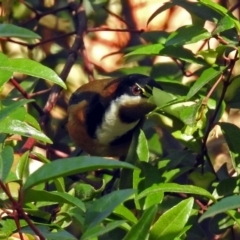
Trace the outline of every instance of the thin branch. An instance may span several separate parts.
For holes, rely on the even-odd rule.
[[[124,19],[110,10],[103,6],[103,9],[108,13],[113,16],[117,19],[124,23],[125,24],[127,24],[125,25],[131,28],[132,26]]]
[[[31,97],[29,95],[20,85],[14,78],[11,78],[10,81],[11,83],[23,96],[24,97],[27,99],[31,99]],[[35,102],[31,102],[30,104],[37,110],[40,115],[44,115],[42,114],[44,113],[41,107]]]
[[[14,43],[18,44],[22,46],[25,46],[32,50],[34,48],[38,46],[43,45],[50,42],[54,42],[54,41],[59,39],[62,38],[70,36],[76,33],[76,31],[71,31],[73,32],[66,33],[52,38],[48,39],[32,44],[28,43],[15,40],[14,40],[10,38],[0,38],[1,40]]]
[[[208,125],[203,138],[202,142],[201,153],[198,155],[196,165],[195,163],[195,167],[203,163],[203,157],[205,156],[207,159],[211,168],[212,168],[214,174],[215,172],[209,157],[208,155],[207,144],[207,140],[212,129],[214,127],[216,118],[220,110],[222,102],[224,101],[224,98],[229,85],[231,84],[231,78],[233,69],[238,58],[238,54],[237,50],[234,57],[231,61],[227,69],[229,70],[228,73],[228,74],[224,82],[223,83],[223,88],[218,102],[215,110],[208,123]],[[226,69],[225,73],[227,71]]]
[[[86,32],[88,33],[91,32],[104,31],[108,31],[112,32],[110,31],[120,32],[124,32],[137,33],[142,34],[140,33],[146,32],[142,29],[138,30],[139,29],[120,29],[122,28],[118,29],[113,29],[105,27],[97,27],[95,28],[88,28]]]
[[[17,201],[13,198],[9,189],[1,180],[0,182],[0,186],[7,196],[10,201],[12,205],[12,209],[13,211],[17,211],[18,215],[24,218],[24,219],[28,224],[29,226],[39,238],[41,240],[45,240],[45,238],[41,233],[36,227],[25,212],[24,211],[22,207],[22,204],[20,204],[21,201],[19,202]],[[19,192],[19,194],[20,199],[23,199],[20,196],[21,196],[21,192]],[[18,225],[17,226],[18,228]]]
[[[73,65],[77,59],[78,57],[78,53],[79,49],[83,49],[84,48],[83,37],[86,32],[87,22],[87,18],[84,10],[83,7],[75,3],[70,3],[69,6],[72,10],[76,13],[75,18],[77,29],[78,27],[77,32],[74,43],[73,44],[70,50],[70,53],[68,57],[65,65],[60,75],[63,81],[66,81],[66,79]],[[50,95],[46,104],[44,107],[45,117],[41,119],[41,124],[44,126],[46,122],[46,118],[56,103],[57,100],[62,89],[59,85],[54,85],[51,91]]]

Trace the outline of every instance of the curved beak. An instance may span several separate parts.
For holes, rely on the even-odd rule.
[[[144,88],[142,88],[143,92],[143,95],[148,98],[152,96],[152,91],[154,87],[159,89],[163,90],[162,86],[159,83],[152,79],[150,79],[147,84],[146,84]]]

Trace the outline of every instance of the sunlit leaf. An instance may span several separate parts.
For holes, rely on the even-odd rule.
[[[134,169],[135,167],[128,163],[106,159],[99,157],[82,156],[84,157],[77,157],[61,159],[56,160],[48,164],[44,165],[29,176],[26,182],[23,187],[24,191],[40,183],[46,182],[53,179],[66,176],[73,175],[78,173],[96,170],[102,168],[108,169],[109,168],[125,168]]]
[[[189,25],[178,28],[177,30],[170,34],[170,35],[167,39],[165,44],[168,46],[173,45],[179,45],[179,46],[183,45],[197,42],[201,40],[207,39],[211,37],[211,34],[205,29],[197,25]]]
[[[1,70],[6,70],[12,72],[19,72],[32,76],[45,79],[54,83],[61,86],[61,87],[66,88],[65,84],[57,74],[51,69],[45,66],[38,62],[28,59],[20,58],[16,58],[18,59],[8,59],[7,61],[1,62],[0,69]]]
[[[199,196],[205,197],[214,201],[216,201],[215,199],[209,192],[202,188],[196,186],[190,185],[184,185],[173,183],[161,183],[159,184],[158,184],[146,189],[138,195],[138,199],[140,199],[154,192],[174,192],[183,193],[201,195]]]
[[[203,72],[201,75],[195,82],[189,91],[186,97],[187,100],[191,98],[197,94],[206,84],[213,80],[215,80],[222,74],[225,69],[225,67],[219,67],[215,68],[211,67],[203,71]]]
[[[143,239],[147,239],[148,233],[149,235],[149,230],[158,210],[158,206],[156,205],[154,206],[153,206],[144,211],[143,215],[142,216],[139,220],[131,229],[123,239],[124,240],[130,240]]]
[[[166,240],[173,239],[178,236],[179,233],[181,232],[188,220],[193,206],[194,201],[193,197],[188,199],[184,200],[161,215],[151,229],[150,232],[149,240]]]
[[[0,132],[10,134],[17,134],[28,137],[31,137],[44,142],[51,143],[53,142],[44,134],[40,131],[32,127],[26,123],[18,120],[7,117],[1,121],[0,128]]]

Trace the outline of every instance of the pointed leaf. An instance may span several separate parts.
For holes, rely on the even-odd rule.
[[[0,24],[0,37],[10,37],[25,38],[36,39],[40,39],[41,37],[37,34],[32,31],[25,28],[19,27],[12,24],[8,24],[4,23],[5,24]]]
[[[122,218],[127,220],[131,222],[132,223],[137,223],[138,220],[137,219],[132,211],[128,208],[123,205],[118,205],[114,211],[114,214],[121,217]]]
[[[183,229],[189,218],[193,205],[194,200],[193,198],[189,198],[189,199],[184,200],[164,213],[159,218],[153,226],[150,232],[149,240],[166,240],[173,239],[179,235],[179,234]]]
[[[209,8],[211,8],[215,11],[220,13],[222,16],[226,15],[231,18],[231,19],[234,23],[236,28],[237,28],[238,31],[240,31],[240,24],[238,19],[227,9],[218,3],[213,2],[215,1],[209,0],[200,0],[200,2]]]
[[[200,195],[201,196],[210,199],[215,202],[216,201],[215,199],[209,192],[202,188],[196,186],[190,185],[182,185],[174,183],[160,183],[162,184],[155,185],[151,187],[146,189],[138,195],[138,199],[140,199],[154,192],[160,192],[158,193],[165,192],[172,192],[183,193]]]
[[[135,50],[125,55],[125,58],[132,56],[139,55],[146,55],[155,56],[159,55],[160,51],[165,47],[161,44],[152,44],[143,46],[142,45]]]
[[[86,210],[84,203],[79,199],[73,196],[68,193],[64,192],[60,192],[52,191],[53,192],[42,190],[35,190],[31,189],[25,193],[24,196],[24,203],[35,202],[56,202],[62,204],[70,204],[70,205],[78,207],[80,209],[85,212]]]
[[[0,69],[1,70],[6,70],[12,72],[19,72],[32,76],[45,79],[54,83],[66,89],[66,85],[65,84],[57,74],[51,69],[45,66],[38,62],[33,61],[33,60],[21,58],[16,58],[18,59],[8,59],[7,61],[1,62]]]
[[[226,15],[227,16],[225,16],[218,22],[217,26],[214,30],[211,35],[213,36],[219,33],[232,28],[234,27],[234,23],[230,17]]]
[[[123,189],[125,190],[120,190],[112,192],[92,202],[90,207],[87,210],[85,220],[85,227],[88,229],[94,227],[112,213],[115,208],[126,200],[132,195],[135,193],[135,189]]]
[[[44,142],[51,143],[53,142],[46,136],[46,135],[27,124],[27,123],[7,117],[1,121],[0,128],[0,133],[14,134],[18,134],[22,136],[31,137]]]
[[[206,69],[201,75],[195,82],[189,91],[186,97],[186,101],[187,100],[191,98],[196,94],[208,83],[213,80],[215,80],[222,74],[225,69],[225,67],[214,68],[210,67],[211,68]]]
[[[165,44],[168,46],[173,45],[180,46],[192,43],[198,42],[198,41],[207,39],[211,37],[211,34],[205,29],[200,26],[196,25],[189,25],[185,26],[182,26],[172,33],[170,35],[167,39]]]
[[[156,215],[158,209],[158,205],[154,205],[156,206],[153,206],[144,211],[143,215],[142,216],[139,220],[137,224],[134,225],[128,233],[123,239],[124,240],[130,240],[143,239],[147,239],[148,233],[149,235],[149,230]]]
[[[43,183],[56,178],[61,177],[72,175],[83,172],[91,171],[96,170],[102,168],[108,169],[109,168],[127,168],[132,169],[136,168],[132,165],[124,162],[101,158],[102,157],[96,157],[85,156],[81,157],[77,157],[61,159],[56,160],[48,164],[44,165],[32,174],[29,177],[23,187],[23,190],[26,190],[40,183]]]
[[[139,160],[142,161],[148,162],[149,158],[149,152],[148,143],[144,133],[140,128],[140,133],[138,137],[138,144],[137,149],[136,149]]]

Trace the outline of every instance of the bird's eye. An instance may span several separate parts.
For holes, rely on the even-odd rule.
[[[135,84],[136,85],[132,86],[131,90],[134,95],[139,95],[143,93],[143,91],[141,87],[139,85]]]

